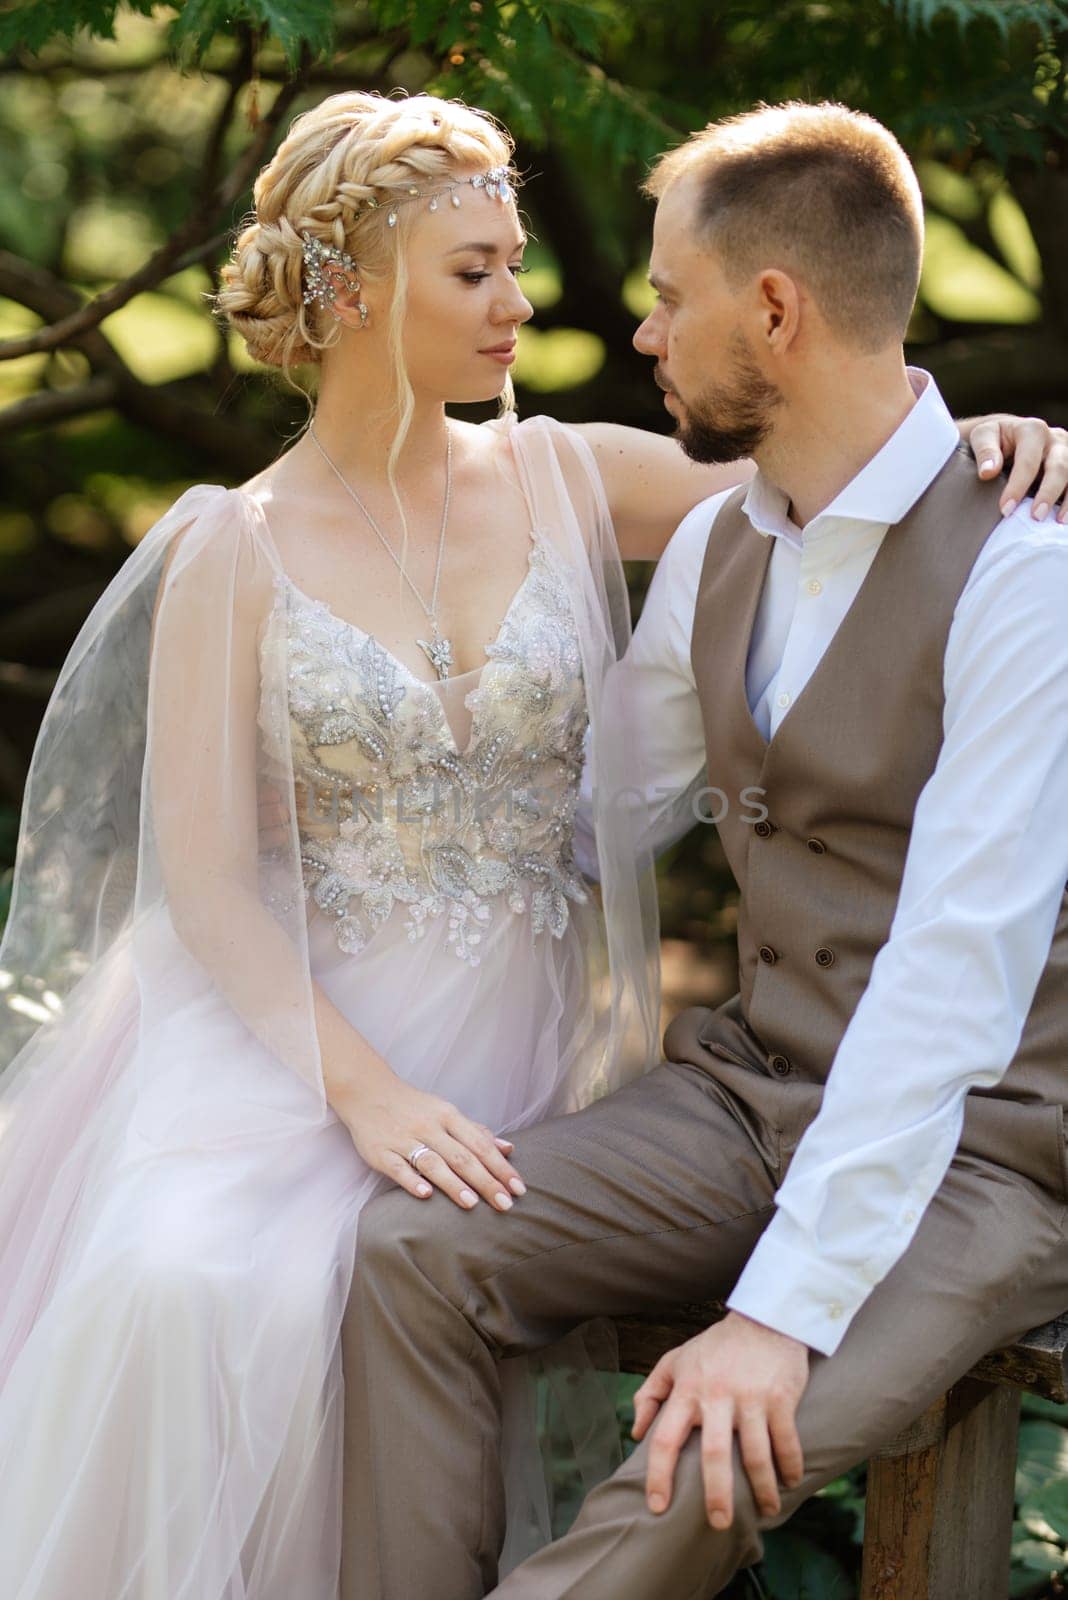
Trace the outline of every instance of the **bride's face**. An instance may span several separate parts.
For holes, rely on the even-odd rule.
[[[405,242],[408,277],[407,300],[404,321],[404,359],[414,391],[429,398],[459,403],[489,400],[500,394],[514,360],[517,329],[534,314],[517,281],[526,240],[515,205],[488,197],[484,191],[464,186],[441,196],[437,210],[430,212],[427,202],[415,202],[417,212]],[[459,197],[459,207],[452,205],[451,193]]]

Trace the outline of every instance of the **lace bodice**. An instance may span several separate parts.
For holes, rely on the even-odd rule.
[[[572,833],[587,721],[579,642],[565,582],[546,539],[534,531],[527,572],[464,704],[471,715],[470,741],[460,750],[437,687],[416,677],[372,637],[301,592],[284,573],[276,581],[285,626],[289,712],[305,894],[335,922],[338,945],[353,954],[401,907],[409,940],[420,939],[435,920],[447,918],[447,942],[459,959],[477,966],[483,932],[495,916],[529,916],[534,932],[561,938],[569,922],[569,904],[589,898],[572,856]]]

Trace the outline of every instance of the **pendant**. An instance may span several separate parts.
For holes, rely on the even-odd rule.
[[[420,638],[416,641],[420,648],[425,652],[440,681],[445,681],[448,677],[450,667],[454,664],[451,644],[449,640],[441,637],[435,624],[433,639],[429,642]]]

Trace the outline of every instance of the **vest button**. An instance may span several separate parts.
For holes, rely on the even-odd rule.
[[[772,1069],[777,1075],[782,1076],[788,1075],[791,1070],[791,1064],[788,1058],[780,1054],[775,1054],[770,1059],[770,1065]]]
[[[816,963],[817,967],[834,967],[834,950],[828,950],[826,945],[822,944],[816,952]]]
[[[778,959],[777,952],[771,947],[763,944],[759,949],[758,953],[761,961],[769,965],[774,965]]]
[[[810,838],[806,841],[808,850],[817,855],[822,855],[826,853],[827,848],[824,842],[818,838]]]
[[[765,839],[771,837],[775,830],[774,825],[766,819],[762,819],[754,825],[754,831],[758,837]]]

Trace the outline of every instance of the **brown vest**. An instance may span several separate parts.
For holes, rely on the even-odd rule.
[[[744,489],[729,498],[711,529],[696,606],[691,656],[704,719],[709,781],[729,798],[729,812],[718,825],[726,855],[741,892],[739,915],[740,999],[728,1008],[779,1079],[822,1085],[895,914],[917,798],[936,765],[943,740],[943,662],[954,609],[976,560],[998,521],[1001,484],[980,484],[970,458],[957,451],[909,514],[888,531],[859,593],[814,673],[770,742],[764,740],[749,711],[745,679],[750,640],[775,541],[757,534],[742,511]],[[1065,893],[1049,958],[1012,1065],[998,1087],[969,1094],[963,1145],[1031,1171],[1037,1163],[1016,1146],[1042,1141],[1041,1170],[1054,1154],[1063,1171],[1063,1105],[1068,1103],[1068,897]],[[768,820],[758,824],[741,791],[761,788]]]

